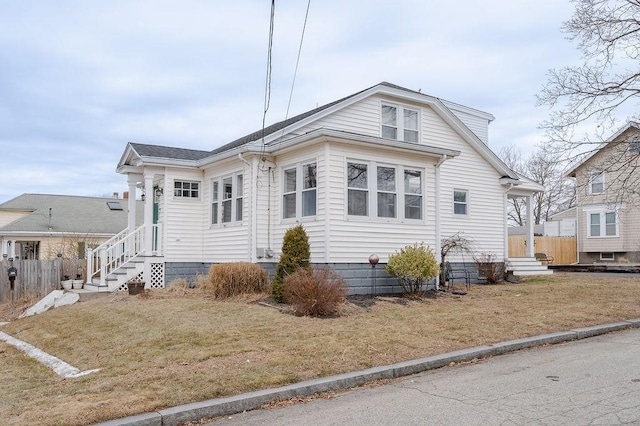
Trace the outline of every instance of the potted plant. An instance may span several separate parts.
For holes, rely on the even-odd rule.
[[[68,275],[64,275],[63,279],[61,282],[62,288],[65,290],[71,290],[73,287],[73,282]]]
[[[145,286],[145,282],[140,280],[139,278],[135,278],[127,282],[128,291],[130,295],[136,295],[143,291]]]
[[[76,279],[72,280],[72,283],[73,289],[82,289],[84,282],[81,278],[81,274],[76,274]]]

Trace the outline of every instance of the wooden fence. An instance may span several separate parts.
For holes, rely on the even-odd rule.
[[[577,262],[577,242],[576,237],[552,237],[548,236],[542,237],[536,236],[534,239],[534,253],[543,253],[554,258],[553,263],[557,265],[568,264],[572,264]],[[509,257],[524,257],[526,254],[526,236],[516,235],[518,236],[509,236],[508,244],[509,246]]]
[[[17,270],[17,277],[15,281],[13,298],[17,300],[21,297],[26,295],[33,296],[43,296],[55,289],[60,288],[60,283],[65,276],[75,279],[79,273],[81,278],[85,279],[84,271],[86,268],[85,260],[73,259],[60,259],[51,260],[14,260],[13,265]],[[10,283],[8,277],[8,269],[11,263],[5,259],[0,262],[0,303],[11,300]]]

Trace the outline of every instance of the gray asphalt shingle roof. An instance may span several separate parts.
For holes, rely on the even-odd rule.
[[[131,143],[131,145],[136,152],[141,156],[172,159],[189,160],[198,160],[211,155],[211,151],[206,151],[172,147],[135,143]]]
[[[4,232],[53,232],[91,234],[115,234],[127,228],[127,200],[121,199],[39,194],[23,194],[0,205],[0,211],[30,211],[33,212],[0,228],[0,235]],[[138,224],[142,224],[143,210],[143,205],[142,201],[137,201],[136,211]],[[111,210],[106,203],[119,201],[123,210]],[[49,216],[49,209],[51,209],[51,220]]]

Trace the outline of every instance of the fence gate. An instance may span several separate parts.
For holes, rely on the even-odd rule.
[[[560,265],[572,264],[577,262],[577,241],[576,237],[564,237],[536,236],[534,239],[534,252],[537,253],[541,252],[554,258],[553,264]],[[526,236],[516,235],[508,238],[509,257],[522,257],[526,256]]]

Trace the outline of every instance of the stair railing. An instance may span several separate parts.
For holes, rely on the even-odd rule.
[[[106,285],[106,279],[111,273],[125,265],[144,252],[144,231],[145,225],[138,228],[131,233],[126,229],[94,249],[88,251],[87,256],[87,283],[92,283],[94,278],[99,277],[100,286]]]

